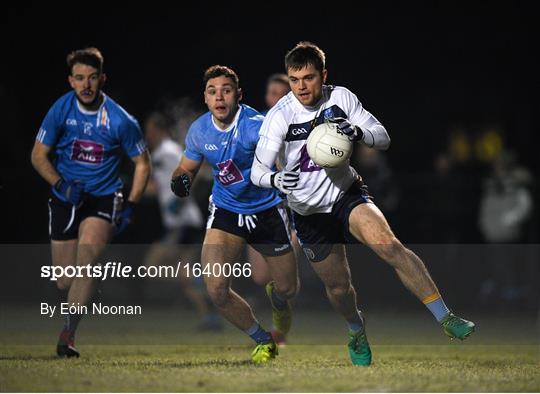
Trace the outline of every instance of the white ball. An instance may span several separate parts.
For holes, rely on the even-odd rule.
[[[339,167],[348,161],[352,153],[353,148],[353,144],[346,135],[339,131],[336,124],[331,122],[325,122],[313,128],[307,140],[307,152],[314,163],[322,167],[329,168]]]

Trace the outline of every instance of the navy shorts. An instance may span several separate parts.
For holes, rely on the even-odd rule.
[[[60,199],[54,193],[48,201],[49,211],[49,232],[51,240],[72,240],[78,238],[79,227],[81,222],[88,217],[97,217],[112,223],[116,220],[115,199],[118,201],[116,203],[117,209],[121,209],[122,199],[121,192],[109,195],[103,196],[86,196],[81,204],[77,207]]]
[[[305,216],[299,214],[293,211],[293,224],[300,243],[308,259],[312,262],[318,262],[324,260],[330,253],[334,244],[349,244],[359,243],[357,239],[349,232],[349,217],[352,210],[357,206],[361,204],[371,202],[371,198],[368,192],[366,185],[360,179],[354,183],[334,205],[331,212],[327,213],[317,213]]]
[[[287,211],[282,203],[263,211],[251,215],[245,214],[240,214],[218,207],[210,199],[209,210],[209,217],[207,223],[207,229],[218,229],[228,233],[236,235],[245,239],[245,241],[264,256],[278,256],[283,255],[292,250],[290,239],[290,226]]]

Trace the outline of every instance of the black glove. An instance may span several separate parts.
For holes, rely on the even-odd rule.
[[[285,194],[290,194],[293,190],[297,188],[298,183],[299,179],[299,173],[294,171],[279,171],[281,172],[276,172],[272,174],[270,180],[272,186],[281,192]]]
[[[364,134],[360,127],[351,124],[346,118],[339,117],[327,119],[331,122],[336,124],[339,131],[348,136],[349,140],[354,141],[352,142],[358,141],[363,139]]]
[[[58,192],[70,203],[77,206],[81,203],[83,196],[84,184],[79,181],[70,181],[62,179],[58,180],[54,186],[54,189]]]
[[[189,193],[191,185],[191,181],[188,175],[184,173],[176,177],[171,180],[171,189],[174,194],[179,197],[185,197],[189,196]]]

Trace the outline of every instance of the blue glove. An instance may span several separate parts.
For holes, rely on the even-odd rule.
[[[135,206],[135,203],[128,201],[126,201],[123,206],[122,210],[116,220],[116,233],[117,235],[124,231],[131,222],[131,218],[133,214]]]
[[[58,192],[70,203],[76,206],[80,204],[83,198],[84,184],[79,181],[70,181],[62,179],[58,180],[54,186],[54,189]]]
[[[184,197],[189,196],[189,193],[191,185],[191,180],[187,174],[184,173],[176,177],[171,180],[171,189],[174,194],[179,197]]]
[[[363,139],[364,134],[360,127],[351,124],[346,118],[339,117],[327,119],[331,122],[336,124],[339,131],[348,136],[349,140],[354,142]]]

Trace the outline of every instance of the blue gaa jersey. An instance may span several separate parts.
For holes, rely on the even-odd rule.
[[[122,155],[124,151],[130,158],[145,153],[146,147],[141,130],[136,120],[121,107],[109,97],[103,94],[104,98],[103,102],[98,111],[92,112],[84,110],[79,104],[75,94],[72,90],[56,101],[47,113],[36,138],[40,142],[53,148],[56,155],[54,166],[61,177],[67,180],[80,180],[84,185],[84,191],[95,196],[110,195],[122,187],[122,183],[118,175]],[[52,188],[58,198],[65,199]]]
[[[205,113],[191,125],[186,138],[185,156],[189,159],[197,161],[207,160],[212,167],[214,178],[212,197],[216,206],[240,214],[254,214],[275,206],[282,201],[275,189],[261,188],[251,183],[250,176],[255,150],[259,137],[259,130],[264,119],[262,115],[252,108],[242,104],[239,108],[234,123],[225,131],[216,128],[210,112]]]

